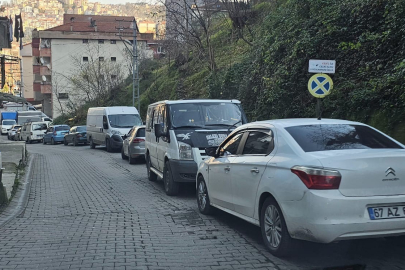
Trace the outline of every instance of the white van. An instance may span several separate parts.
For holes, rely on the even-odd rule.
[[[149,105],[147,114],[145,134],[145,154],[148,177],[150,181],[155,181],[158,175],[164,182],[165,192],[169,195],[176,195],[179,190],[179,183],[191,182],[195,184],[198,165],[203,161],[206,156],[204,148],[218,146],[233,129],[242,124],[248,123],[246,117],[241,107],[240,101],[234,100],[180,100],[178,101],[162,101]]]
[[[21,133],[20,134],[21,140],[25,140],[27,143],[31,143],[34,141],[42,142],[45,133],[48,128],[48,123],[46,122],[27,122],[25,123],[24,123],[21,129]]]
[[[90,146],[93,150],[97,145],[105,145],[109,153],[115,150],[121,150],[123,140],[133,126],[139,126],[143,124],[139,114],[135,107],[115,106],[117,107],[99,107],[89,108],[87,116],[87,139],[90,144]]]

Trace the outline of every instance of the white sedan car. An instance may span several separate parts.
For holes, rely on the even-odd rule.
[[[213,207],[220,209],[261,227],[264,242],[272,254],[279,256],[286,255],[291,249],[296,239],[325,243],[349,239],[390,236],[405,234],[405,146],[379,131],[362,123],[340,120],[286,119],[249,123],[238,128],[217,148],[207,148],[206,152],[210,157],[200,164],[197,176],[197,200],[200,211],[204,214],[209,214]]]

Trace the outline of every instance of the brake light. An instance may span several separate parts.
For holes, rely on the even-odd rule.
[[[139,138],[134,138],[133,141],[133,143],[138,143],[143,142],[146,140]]]
[[[341,175],[339,171],[326,169],[315,168],[300,166],[295,166],[291,168],[291,171],[299,177],[301,181],[305,184],[308,189],[324,190],[331,189],[338,189],[340,185],[341,179]]]

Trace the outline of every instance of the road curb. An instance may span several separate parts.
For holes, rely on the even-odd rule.
[[[25,176],[24,175],[24,180],[18,190],[14,196],[14,201],[13,199],[7,207],[6,207],[4,211],[0,212],[0,228],[4,227],[8,223],[19,216],[25,209],[27,205],[28,201],[28,197],[31,186],[32,172],[32,165],[35,155],[36,154],[31,154],[28,159]]]

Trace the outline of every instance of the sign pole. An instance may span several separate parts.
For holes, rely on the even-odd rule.
[[[321,120],[321,99],[319,98],[317,98],[317,116],[318,120]]]

